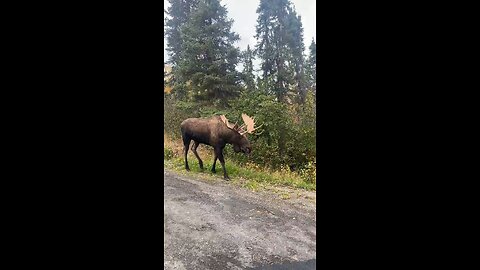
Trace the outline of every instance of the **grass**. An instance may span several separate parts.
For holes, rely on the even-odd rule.
[[[273,171],[259,166],[255,164],[240,165],[231,160],[230,161],[226,155],[225,162],[227,173],[230,178],[232,183],[249,189],[255,191],[271,187],[288,187],[313,191],[316,190],[316,184],[307,182],[296,173],[285,169]],[[165,137],[164,146],[165,150],[164,152],[165,160],[164,165],[168,168],[182,173],[199,175],[207,179],[222,178],[223,172],[221,164],[217,161],[215,174],[210,171],[213,163],[212,149],[201,144],[197,150],[203,162],[204,170],[200,170],[197,158],[194,156],[193,152],[189,151],[188,161],[191,172],[186,172],[183,155],[183,146],[180,145]],[[286,194],[284,199],[289,199]]]

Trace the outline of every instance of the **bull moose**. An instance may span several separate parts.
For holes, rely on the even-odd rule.
[[[195,155],[199,162],[200,169],[203,169],[203,163],[196,150],[200,143],[212,146],[214,149],[214,162],[211,170],[214,174],[216,172],[215,168],[217,159],[219,159],[223,170],[225,180],[229,180],[226,170],[223,152],[224,147],[228,144],[232,144],[235,152],[242,152],[248,155],[250,154],[252,150],[251,145],[246,136],[247,133],[251,134],[261,126],[255,127],[255,119],[243,113],[242,114],[242,118],[244,122],[243,126],[238,126],[237,123],[233,124],[229,123],[225,115],[215,116],[208,118],[188,118],[181,123],[181,130],[184,147],[185,165],[186,170],[190,171],[187,158],[190,143],[193,139],[194,142],[191,149]]]

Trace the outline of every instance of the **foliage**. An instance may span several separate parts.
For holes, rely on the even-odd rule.
[[[185,102],[176,100],[174,95],[164,93],[164,132],[173,138],[177,139],[181,137],[180,129],[180,125],[182,121],[188,118],[195,117],[199,117],[197,110],[197,105],[193,103]]]
[[[314,40],[312,39],[311,45],[309,47],[309,56],[306,62],[306,66],[307,82],[308,86],[312,89],[315,94],[316,90],[316,45]]]
[[[167,40],[167,47],[166,49],[170,55],[170,59],[169,63],[175,66],[180,62],[182,47],[183,40],[181,37],[180,28],[187,22],[191,12],[198,4],[199,0],[168,0],[170,4],[169,8],[166,12],[168,16],[165,21],[165,33]]]
[[[305,96],[305,76],[303,68],[304,64],[303,49],[304,51],[303,34],[303,30],[300,16],[297,16],[296,11],[289,0],[261,0],[257,10],[258,16],[257,20],[256,33],[257,43],[256,48],[256,52],[260,59],[263,73],[262,78],[265,88],[272,91],[280,101],[288,101],[287,95],[299,96],[302,103]]]
[[[180,29],[182,41],[182,55],[178,64],[178,75],[185,84],[182,86],[187,88],[186,91],[191,93],[192,100],[204,101],[213,100],[225,103],[226,99],[236,96],[239,90],[240,73],[235,68],[238,62],[239,54],[239,50],[231,44],[239,39],[239,36],[231,31],[233,20],[227,19],[227,11],[225,7],[220,4],[219,0],[202,0],[191,14],[190,18]],[[187,84],[185,78],[188,78],[189,84]]]
[[[247,90],[250,91],[255,90],[255,77],[253,73],[253,60],[254,56],[252,51],[251,50],[249,45],[247,45],[247,49],[242,53],[243,66],[243,70],[242,74],[243,82]]]
[[[173,152],[172,150],[168,148],[164,148],[164,157],[167,161],[168,160],[172,158],[173,158]]]
[[[308,190],[316,190],[316,185],[314,181],[306,181],[306,179],[303,175],[292,172],[286,168],[282,168],[278,170],[271,170],[253,163],[240,164],[234,161],[226,162],[226,168],[232,180],[233,184],[238,184],[242,186],[253,190],[257,190],[261,187],[272,186],[281,186],[298,188]],[[199,174],[203,174],[206,176],[221,176],[217,166],[217,174],[210,172],[214,158],[210,155],[206,155],[200,154],[204,163],[204,169],[203,171],[199,169],[198,161],[193,155],[189,155],[189,162],[191,173]],[[169,168],[185,173],[184,166],[184,159],[182,155],[172,156],[174,157],[165,160],[164,164]]]
[[[255,186],[262,181],[271,181],[277,183],[284,181],[294,181],[297,186],[316,186],[316,115],[315,111],[316,75],[316,46],[313,40],[309,48],[308,59],[304,57],[303,31],[300,17],[289,0],[261,0],[257,10],[258,16],[256,30],[257,44],[253,52],[249,46],[242,53],[232,44],[240,38],[231,31],[232,21],[227,18],[227,9],[217,0],[169,0],[171,6],[168,11],[169,17],[166,24],[166,33],[171,61],[171,72],[165,73],[164,102],[164,134],[175,143],[164,149],[164,157],[174,162],[182,162],[180,125],[183,120],[194,117],[206,117],[223,114],[232,122],[242,123],[241,114],[245,113],[255,117],[256,123],[263,126],[260,130],[261,134],[247,135],[254,148],[250,156],[233,152],[231,145],[225,148],[226,163],[231,176],[242,175],[258,179],[248,185]],[[253,61],[257,55],[261,62],[261,76],[254,77]],[[242,73],[236,70],[238,64],[243,64]],[[260,168],[262,173],[255,174],[252,168]],[[273,178],[267,177],[274,174],[279,174]],[[189,160],[197,162],[195,158]],[[282,181],[281,175],[285,175]]]
[[[313,108],[313,97],[310,91],[304,105],[289,105],[277,102],[275,96],[258,91],[252,92],[244,91],[240,97],[230,102],[231,107],[227,109],[218,109],[213,106],[198,106],[194,103],[184,102],[175,102],[171,97],[167,96],[164,102],[165,107],[164,130],[171,138],[180,139],[180,123],[185,119],[191,117],[209,117],[213,115],[225,114],[233,122],[242,122],[241,112],[255,117],[257,124],[262,125],[260,135],[247,135],[253,146],[253,150],[250,156],[239,153],[234,153],[230,146],[225,149],[226,157],[235,159],[239,164],[252,163],[259,164],[275,169],[286,165],[292,170],[299,170],[306,167],[316,157],[315,144],[315,112]]]
[[[316,145],[315,114],[313,96],[310,90],[307,95],[306,102],[302,105],[289,105],[277,102],[275,96],[263,93],[259,91],[255,92],[249,92],[245,91],[239,98],[231,102],[231,111],[237,113],[232,113],[229,119],[233,121],[241,121],[239,116],[243,112],[249,115],[255,116],[256,122],[262,125],[261,131],[261,135],[248,135],[253,145],[253,151],[248,161],[274,168],[278,168],[283,165],[288,166],[293,170],[298,170],[307,166],[309,162],[313,161],[316,155]],[[247,158],[242,154],[235,154],[231,150],[226,153],[241,163],[247,162]]]
[[[187,100],[189,95],[188,90],[188,78],[183,76],[179,73],[178,66],[182,59],[183,44],[184,40],[181,35],[181,29],[188,21],[193,10],[195,10],[200,0],[169,0],[170,6],[166,12],[168,16],[165,20],[165,34],[167,41],[167,45],[166,49],[170,57],[169,63],[172,67],[171,74],[171,78],[165,84],[165,91],[169,93],[172,92],[178,100]]]

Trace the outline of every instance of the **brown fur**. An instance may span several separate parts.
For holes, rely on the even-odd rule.
[[[200,168],[203,169],[203,162],[200,158],[196,150],[199,144],[201,143],[212,146],[214,149],[214,160],[212,168],[212,172],[216,172],[215,170],[216,160],[219,159],[223,170],[225,179],[229,179],[225,167],[223,152],[224,147],[228,144],[232,144],[235,152],[242,152],[248,154],[251,152],[251,145],[245,135],[241,135],[236,131],[228,128],[226,124],[222,122],[219,116],[215,116],[210,118],[191,118],[184,120],[181,124],[181,130],[184,147],[185,165],[186,170],[189,170],[187,156],[191,140],[195,141],[192,147],[192,150],[199,161]]]

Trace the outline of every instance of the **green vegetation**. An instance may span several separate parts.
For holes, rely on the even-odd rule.
[[[291,172],[287,169],[283,169],[272,171],[251,163],[241,165],[235,162],[229,160],[226,164],[226,168],[234,184],[237,184],[255,191],[263,188],[267,186],[282,186],[305,189],[306,190],[316,190],[316,184],[308,182],[299,174]],[[214,176],[222,179],[222,170],[221,166],[217,166],[216,169],[217,173],[215,174],[210,171],[212,166],[213,159],[210,155],[200,154],[204,163],[204,171],[200,170],[197,159],[193,155],[189,155],[188,161],[191,169],[190,173],[195,175]],[[166,147],[165,153],[172,153],[172,155],[165,156],[165,161],[164,165],[168,168],[179,172],[186,173],[184,161],[182,154],[173,156],[174,151],[170,148]]]
[[[257,125],[263,125],[261,135],[247,135],[254,149],[248,158],[243,154],[234,152],[229,144],[224,151],[228,174],[234,181],[242,181],[242,185],[255,190],[264,185],[279,185],[314,190],[316,183],[316,112],[315,108],[316,90],[316,47],[314,39],[308,48],[308,56],[305,51],[302,23],[294,7],[289,0],[260,0],[257,11],[256,40],[255,49],[247,47],[245,51],[241,51],[233,45],[240,37],[231,30],[233,21],[227,17],[227,9],[217,0],[169,0],[170,4],[165,30],[170,58],[168,64],[171,68],[171,72],[165,73],[164,108],[164,132],[168,139],[164,141],[166,165],[174,169],[184,170],[180,129],[180,123],[187,118],[225,114],[230,122],[242,122],[241,116],[242,112],[255,117]],[[209,167],[213,161],[209,152],[207,156],[200,153],[206,168],[204,174],[210,174]],[[190,167],[193,172],[199,173],[196,157],[189,158]],[[253,64],[255,59],[260,60],[261,70],[255,70]],[[217,174],[222,167],[218,163]]]

